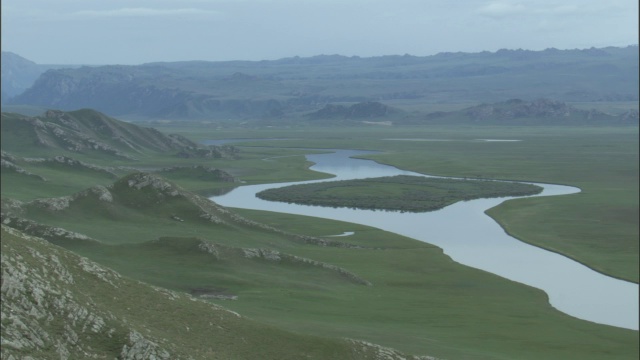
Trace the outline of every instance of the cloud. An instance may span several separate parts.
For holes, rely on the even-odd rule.
[[[628,10],[628,6],[624,6],[619,0],[611,0],[604,2],[597,0],[532,0],[492,0],[485,2],[485,4],[475,9],[475,13],[482,16],[498,19],[509,17],[518,16],[551,17],[576,16],[594,16],[601,17],[615,16]]]
[[[527,9],[523,4],[506,1],[492,1],[478,9],[476,12],[482,15],[494,18],[500,18],[528,12]]]
[[[71,13],[71,16],[78,17],[158,17],[182,15],[197,16],[203,16],[220,15],[221,13],[216,11],[191,8],[167,9],[139,8],[120,8],[122,9],[98,10],[88,10],[78,11]]]

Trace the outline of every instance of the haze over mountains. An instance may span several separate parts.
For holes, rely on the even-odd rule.
[[[1,100],[3,105],[7,100],[23,92],[30,87],[41,74],[50,69],[69,67],[77,67],[72,65],[49,65],[37,64],[14,53],[2,51],[1,56],[1,75],[2,79],[1,84]]]
[[[154,63],[132,66],[102,66],[46,70],[26,91],[7,100],[3,97],[4,104],[25,104],[65,110],[92,108],[113,116],[137,119],[284,119],[304,117],[336,118],[336,108],[326,110],[326,106],[349,105],[374,101],[401,111],[388,111],[378,105],[371,117],[414,118],[430,112],[429,104],[454,103],[475,104],[501,102],[515,98],[531,101],[542,98],[563,102],[638,101],[638,46],[629,46],[624,48],[610,47],[597,49],[571,50],[548,49],[543,51],[514,50],[474,53],[445,53],[424,57],[407,55],[365,58],[334,55],[323,55],[307,58],[294,57],[272,61],[184,62]],[[5,73],[5,67],[11,67],[16,61],[15,56],[4,62],[4,52],[2,84],[16,82],[14,73]]]

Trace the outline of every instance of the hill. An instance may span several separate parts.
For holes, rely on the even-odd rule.
[[[1,172],[3,196],[24,200],[29,200],[41,197],[66,196],[94,185],[109,185],[118,177],[141,170],[166,172],[169,177],[206,191],[219,187],[233,187],[235,180],[233,176],[219,169],[197,165],[202,161],[215,159],[234,162],[239,157],[238,150],[232,146],[201,145],[179,135],[163,133],[153,128],[142,127],[115,119],[93,110],[86,109],[68,112],[49,110],[42,115],[33,117],[12,113],[2,113],[0,122],[2,146]]]
[[[120,121],[93,110],[84,109],[69,112],[49,110],[42,116],[32,117],[9,113],[2,113],[1,129],[3,150],[13,153],[46,154],[54,150],[69,154],[81,154],[133,160],[138,156],[147,153],[170,153],[184,157],[194,156],[205,157],[233,157],[232,147],[203,146],[178,135],[166,135],[153,128],[140,127],[134,124]]]
[[[386,56],[367,58],[326,55],[304,58],[297,57],[271,61],[254,61],[150,63],[136,66],[105,66],[50,70],[42,74],[30,89],[13,99],[10,103],[53,107],[65,110],[90,107],[111,115],[135,118],[199,119],[277,119],[294,117],[319,110],[329,104],[381,101],[393,106],[412,108],[441,103],[476,103],[504,101],[509,98],[535,99],[543,97],[568,102],[619,101],[638,101],[638,46],[624,48],[609,47],[600,49],[566,50],[549,49],[542,51],[510,50],[476,53],[444,53],[423,57],[409,56]]]
[[[86,358],[151,359],[296,359],[303,357],[313,359],[339,358],[344,359],[377,359],[384,355],[386,359],[406,359],[407,356],[394,350],[359,341],[344,339],[330,339],[292,333],[258,323],[212,303],[199,300],[193,296],[151,286],[129,279],[92,261],[55,246],[40,238],[27,235],[2,224],[2,356],[7,359],[24,357],[72,359]]]

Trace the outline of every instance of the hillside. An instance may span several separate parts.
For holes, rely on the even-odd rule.
[[[134,160],[137,156],[149,153],[162,153],[185,157],[193,156],[206,157],[233,157],[232,147],[203,146],[178,135],[166,135],[153,128],[142,127],[115,119],[93,110],[84,109],[69,112],[49,110],[43,116],[31,117],[18,114],[2,113],[1,129],[3,150],[12,153],[22,153],[20,152],[47,154],[54,150],[70,154],[82,154]]]
[[[87,358],[150,359],[298,359],[302,356],[311,359],[341,358],[346,359],[406,359],[407,355],[357,340],[323,338],[292,333],[258,323],[222,307],[186,294],[150,286],[130,279],[87,259],[55,246],[40,238],[27,235],[2,224],[2,359],[9,359],[25,357],[70,359]]]
[[[220,160],[232,162],[239,158],[238,149],[232,146],[201,145],[179,135],[163,133],[153,128],[142,127],[115,119],[93,110],[86,109],[68,112],[49,110],[42,115],[33,117],[12,113],[1,113],[2,158],[0,163],[3,196],[23,200],[30,200],[41,197],[66,196],[94,185],[110,185],[116,178],[142,170],[163,172],[169,177],[206,191],[219,187],[233,187],[237,181],[233,176],[223,170],[199,164],[203,161]]]
[[[609,47],[600,49],[568,50],[547,49],[543,51],[501,50],[494,53],[444,53],[423,57],[409,56],[387,56],[368,58],[322,55],[309,58],[292,58],[270,61],[255,61],[150,63],[136,66],[106,66],[48,70],[30,88],[10,103],[45,106],[66,110],[81,108],[94,108],[113,116],[125,116],[133,118],[202,119],[228,120],[233,119],[285,119],[320,110],[329,104],[338,104],[380,101],[392,106],[411,108],[418,106],[428,113],[428,104],[451,103],[491,103],[511,98],[534,99],[544,97],[566,102],[621,101],[638,101],[638,50],[636,45],[624,48]]]
[[[75,66],[57,65],[47,65],[37,64],[29,60],[14,53],[2,51],[1,56],[1,102],[3,105],[11,98],[21,93],[30,87],[41,74],[50,69],[62,68],[67,67],[72,68]]]

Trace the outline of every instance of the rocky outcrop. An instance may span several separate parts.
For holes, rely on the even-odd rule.
[[[151,359],[156,360],[163,360],[171,358],[171,354],[162,348],[156,343],[147,339],[138,332],[136,331],[131,331],[129,335],[129,339],[128,343],[124,345],[120,354],[120,359],[135,360]]]
[[[94,197],[101,201],[108,202],[113,202],[113,196],[107,187],[99,185],[87,189],[73,195],[53,198],[45,198],[37,199],[27,203],[26,206],[49,210],[50,211],[59,211],[67,209],[73,201],[90,196]]]
[[[372,286],[372,283],[345,269],[337,266],[306,258],[284,253],[273,249],[255,248],[235,248],[213,243],[208,241],[200,240],[198,243],[198,249],[212,255],[216,260],[220,260],[231,257],[240,257],[255,260],[262,260],[284,264],[304,265],[323,269],[334,272],[354,283],[367,286]]]
[[[189,178],[208,181],[221,182],[238,183],[239,180],[223,170],[199,165],[188,167],[176,167],[164,168],[158,171],[158,173],[167,176],[174,176],[184,178]]]
[[[263,358],[267,359],[298,358],[302,354],[311,359],[327,359],[327,352],[318,353],[306,335],[298,341],[297,335],[251,321],[234,312],[199,298],[234,299],[233,295],[226,294],[220,289],[194,289],[194,296],[148,285],[128,279],[109,269],[92,261],[50,244],[44,240],[2,225],[1,234],[1,308],[2,324],[0,337],[3,359],[116,359],[125,360],[204,359],[221,358],[226,359]],[[409,356],[398,351],[359,340],[322,338],[322,348],[330,346],[329,341],[335,341],[335,351],[331,352],[333,358],[405,360],[430,360],[434,358]],[[275,340],[280,347],[272,346]]]
[[[90,266],[84,265],[89,261],[82,258],[76,258],[75,264],[64,251],[52,249],[44,240],[30,236],[3,225],[2,256],[2,355],[2,359],[19,359],[28,354],[34,358],[47,358],[70,359],[102,357],[108,354],[112,357],[120,355],[127,359],[139,359],[133,355],[143,354],[150,348],[141,336],[130,336],[127,342],[124,337],[126,331],[121,322],[110,312],[101,308],[89,297],[80,293],[76,290],[80,283],[91,278],[105,286],[117,289],[119,277],[116,273],[91,262]],[[6,244],[5,236],[12,236],[22,239],[23,244]],[[155,353],[162,354],[167,353],[159,348]]]
[[[78,160],[69,157],[63,156],[57,156],[47,159],[26,159],[24,160],[35,162],[39,162],[45,165],[63,166],[67,168],[86,170],[88,170],[96,172],[101,173],[109,177],[116,178],[118,177],[113,168],[103,167],[94,165]]]
[[[43,177],[39,175],[34,174],[11,162],[4,159],[0,159],[0,167],[4,171],[9,171],[13,172],[34,178],[42,181],[46,181],[47,180]]]
[[[347,339],[350,342],[355,346],[356,352],[359,356],[364,356],[369,357],[370,355],[373,359],[382,360],[439,360],[438,358],[430,356],[415,356],[410,355],[408,356],[394,349],[359,340]]]
[[[248,248],[241,249],[241,250],[246,258],[253,259],[263,259],[268,261],[281,262],[286,262],[298,264],[303,264],[328,270],[333,271],[350,280],[351,281],[361,285],[371,286],[373,284],[355,274],[337,266],[317,261],[310,259],[288,254],[286,254],[270,249]]]
[[[1,150],[0,164],[0,168],[2,168],[2,171],[8,171],[13,172],[31,177],[43,181],[47,181],[44,177],[32,173],[26,170],[17,164],[18,162],[26,160],[21,158],[20,158],[9,153]]]
[[[41,224],[31,220],[2,213],[0,216],[0,220],[2,224],[21,231],[30,235],[46,239],[51,241],[64,240],[97,241],[85,235],[67,230],[63,228]]]

